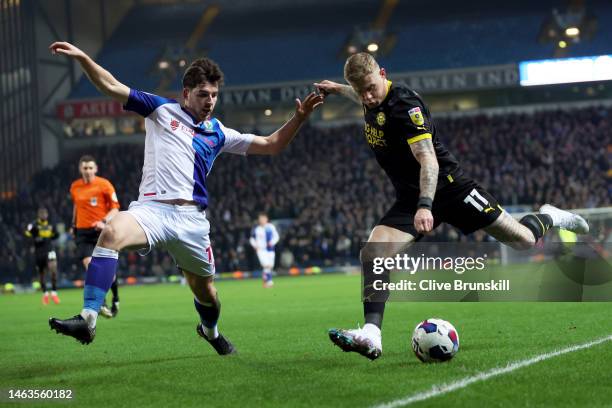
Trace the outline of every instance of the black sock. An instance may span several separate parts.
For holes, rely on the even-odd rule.
[[[375,325],[382,330],[382,324],[386,302],[389,296],[389,291],[374,290],[374,281],[379,280],[389,283],[389,275],[388,270],[381,274],[373,274],[373,262],[362,262],[363,282],[363,299],[364,319],[366,324],[370,323]]]
[[[114,303],[119,302],[118,289],[118,287],[117,282],[116,277],[111,286],[112,296],[112,302]]]
[[[52,287],[52,291],[56,292],[57,290],[57,280],[55,275],[52,275],[51,280]]]
[[[380,329],[382,329],[382,323],[384,314],[385,304],[384,302],[363,302],[364,310],[364,314],[365,324],[370,323],[376,325]]]
[[[44,278],[42,276],[40,279],[40,283],[41,289],[43,293],[47,291],[46,283]]]
[[[220,313],[220,303],[217,298],[217,301],[211,305],[205,305],[201,304],[198,300],[194,298],[194,304],[197,311],[200,317],[202,324],[208,328],[212,328],[216,326]]]
[[[521,219],[520,223],[526,227],[532,232],[534,236],[536,241],[537,241],[546,234],[547,231],[553,226],[553,222],[551,217],[547,214],[528,214]]]

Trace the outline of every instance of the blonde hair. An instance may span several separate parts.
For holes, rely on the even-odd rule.
[[[377,72],[380,68],[373,56],[365,52],[360,52],[349,57],[346,61],[344,68],[344,77],[346,81],[352,84],[361,82],[363,78],[372,73]]]

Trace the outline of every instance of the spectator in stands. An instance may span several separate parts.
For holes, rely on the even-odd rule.
[[[278,253],[292,265],[303,266],[356,262],[361,242],[368,238],[368,229],[382,214],[387,205],[380,197],[392,202],[392,190],[368,149],[362,142],[363,130],[361,126],[351,125],[323,129],[309,128],[293,142],[284,154],[276,157],[229,157],[215,164],[214,177],[209,178],[209,189],[215,202],[207,213],[216,229],[211,235],[218,255],[216,259],[218,271],[253,270],[258,268],[256,257],[249,250],[247,239],[256,210],[266,211],[272,219],[289,219],[278,246]],[[612,108],[586,108],[570,112],[552,111],[529,114],[513,114],[489,117],[481,115],[435,121],[448,149],[459,154],[466,172],[475,178],[505,206],[532,203],[554,202],[564,208],[587,208],[610,205],[612,188],[608,182],[612,152]],[[75,152],[55,168],[37,174],[19,193],[17,199],[0,202],[0,232],[7,236],[0,248],[3,260],[12,259],[11,267],[0,264],[4,276],[15,276],[17,262],[29,262],[26,253],[28,243],[21,233],[21,227],[28,222],[32,212],[42,205],[49,209],[51,218],[68,222],[71,218],[71,206],[66,194],[71,180],[78,175],[68,163],[82,152]],[[118,145],[87,150],[94,154],[104,172],[101,176],[114,180],[117,194],[127,202],[134,200],[140,177],[139,163],[143,160],[142,146]],[[158,274],[160,264],[165,274],[175,273],[171,261],[161,253],[146,258],[127,258],[123,274]],[[73,242],[68,239],[60,249],[60,277],[74,279],[81,275],[73,266],[76,262]],[[458,235],[450,227],[436,229],[431,240],[458,240]],[[326,160],[321,160],[321,145],[325,145]],[[24,265],[24,271],[33,270],[33,265]],[[470,239],[485,239],[476,235]]]

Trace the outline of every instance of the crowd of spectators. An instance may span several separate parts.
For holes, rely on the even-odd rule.
[[[257,258],[247,242],[258,212],[264,211],[280,225],[281,240],[277,248],[277,265],[284,269],[292,266],[333,265],[357,262],[359,249],[372,227],[394,201],[394,190],[377,164],[365,141],[361,124],[325,128],[305,127],[285,152],[275,157],[225,155],[217,160],[208,180],[210,203],[207,213],[211,223],[211,237],[218,271],[251,270],[258,269]],[[610,164],[612,152],[612,108],[587,108],[579,110],[440,119],[435,122],[439,136],[448,148],[459,160],[466,174],[477,180],[505,206],[522,204],[536,207],[546,202],[567,208],[587,208],[611,205]],[[81,153],[93,154],[98,161],[99,175],[110,179],[115,185],[123,210],[137,197],[143,159],[142,145],[115,145],[71,153],[55,168],[41,172],[22,188],[16,199],[0,202],[0,273],[31,277],[33,259],[30,242],[23,234],[24,227],[34,219],[37,207],[44,206],[49,209],[51,221],[69,226],[73,209],[68,190],[72,181],[79,177],[76,164]],[[119,276],[175,274],[172,258],[165,251],[156,250],[143,259],[132,252],[120,256]],[[67,279],[83,278],[82,266],[75,258],[74,244],[69,234],[64,233],[57,244],[60,270]],[[441,226],[432,239],[455,240],[467,239],[451,227]],[[468,239],[485,240],[487,236],[480,232]]]
[[[106,136],[118,136],[116,135],[126,136],[138,134],[144,134],[145,130],[143,117],[131,115],[110,118],[86,119],[77,119],[67,122],[63,125],[63,130],[65,138],[94,138]]]

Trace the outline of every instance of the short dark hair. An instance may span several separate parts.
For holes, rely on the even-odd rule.
[[[195,60],[194,60],[186,70],[183,77],[182,82],[184,88],[192,89],[203,83],[208,82],[212,84],[216,84],[219,86],[223,85],[224,75],[219,66],[219,65],[209,58],[200,58]]]
[[[96,163],[96,162],[95,158],[91,155],[83,155],[79,160],[79,165],[84,162],[92,162]]]

